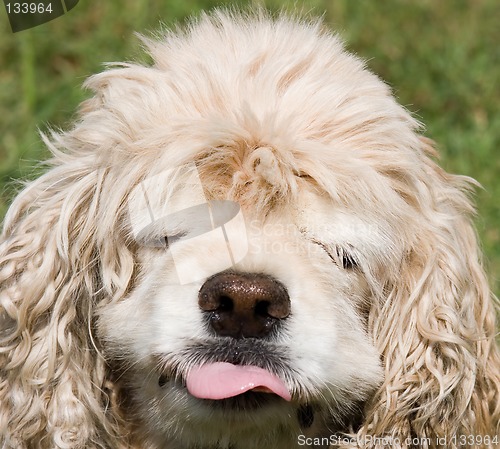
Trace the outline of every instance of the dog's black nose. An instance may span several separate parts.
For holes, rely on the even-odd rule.
[[[279,321],[288,317],[290,313],[290,300],[286,289],[283,284],[269,276],[261,274],[249,273],[223,272],[209,278],[203,285],[199,292],[199,307],[208,314],[210,324],[216,333],[221,336],[229,336],[234,338],[265,337]]]

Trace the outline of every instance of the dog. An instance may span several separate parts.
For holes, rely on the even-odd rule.
[[[294,447],[389,448],[498,448],[500,412],[500,359],[495,337],[496,302],[487,282],[473,225],[472,179],[447,173],[437,165],[433,142],[421,135],[421,125],[393,97],[389,88],[358,58],[346,52],[338,36],[325,29],[320,21],[264,13],[217,10],[159,38],[142,38],[154,62],[149,66],[131,63],[116,64],[85,82],[94,95],[83,103],[72,129],[41,135],[53,155],[46,173],[26,186],[13,202],[5,219],[0,256],[0,446],[4,449],[102,448],[111,449],[288,449]]]

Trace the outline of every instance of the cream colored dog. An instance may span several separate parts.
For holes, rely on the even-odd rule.
[[[90,78],[85,85],[96,94],[82,105],[80,117],[71,130],[44,138],[54,157],[47,173],[21,191],[6,217],[0,255],[0,445],[2,449],[104,448],[109,449],[288,449],[295,447],[400,448],[496,448],[500,415],[500,366],[495,339],[495,312],[471,222],[471,179],[446,173],[435,164],[431,142],[419,135],[419,124],[394,100],[388,87],[355,57],[345,52],[339,39],[316,23],[283,16],[273,21],[263,13],[241,15],[218,11],[193,23],[188,29],[145,42],[155,62],[150,66],[121,64]]]

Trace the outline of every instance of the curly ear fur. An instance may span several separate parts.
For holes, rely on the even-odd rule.
[[[104,247],[97,242],[99,192],[106,173],[93,168],[92,155],[62,153],[56,149],[57,142],[65,137],[54,135],[54,144],[45,139],[55,154],[54,167],[22,192],[12,205],[6,218],[0,251],[0,442],[1,448],[109,448],[126,439],[120,426],[121,436],[116,433],[118,418],[109,411],[107,405],[110,400],[106,391],[106,366],[92,338],[92,315],[99,297],[123,294],[123,286],[130,277],[132,264],[118,242]],[[105,260],[110,270],[98,272],[99,260]],[[114,254],[107,253],[113,246]]]
[[[426,161],[426,178],[421,180],[421,187],[427,198],[426,204],[420,208],[417,198],[413,198],[419,220],[420,231],[402,263],[398,277],[386,286],[386,299],[372,311],[371,321],[373,337],[384,360],[386,380],[373,401],[365,423],[358,436],[364,438],[374,435],[386,436],[391,448],[453,449],[458,448],[492,448],[498,446],[491,441],[500,432],[500,360],[495,338],[496,299],[490,291],[482,265],[475,233],[470,217],[474,210],[468,196],[473,179],[447,174],[428,157]],[[422,139],[423,146],[428,155],[436,156],[428,140]],[[374,445],[378,448],[386,445]]]
[[[123,297],[131,286],[134,270],[134,258],[125,224],[127,211],[126,197],[156,162],[157,153],[146,151],[142,145],[124,137],[143,127],[144,116],[133,102],[141,99],[140,88],[154,69],[124,64],[121,68],[133,68],[125,73],[119,68],[90,77],[85,85],[96,94],[80,106],[80,119],[70,131],[41,136],[53,155],[46,174],[26,186],[12,204],[5,219],[0,244],[0,448],[5,449],[101,448],[130,449],[137,446],[129,438],[129,424],[122,419],[118,388],[111,380],[110,370],[101,353],[100,341],[93,338],[95,316],[100,306]],[[138,112],[123,116],[117,102],[125,110]],[[121,182],[126,175],[128,182]]]

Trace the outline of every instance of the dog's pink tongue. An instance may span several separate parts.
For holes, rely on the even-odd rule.
[[[234,365],[229,363],[218,362],[204,365],[191,369],[186,379],[187,388],[190,394],[198,398],[205,399],[219,400],[236,396],[250,390],[255,390],[261,392],[275,393],[287,401],[291,401],[291,396],[283,381],[276,376],[261,368],[254,366],[250,366]]]

